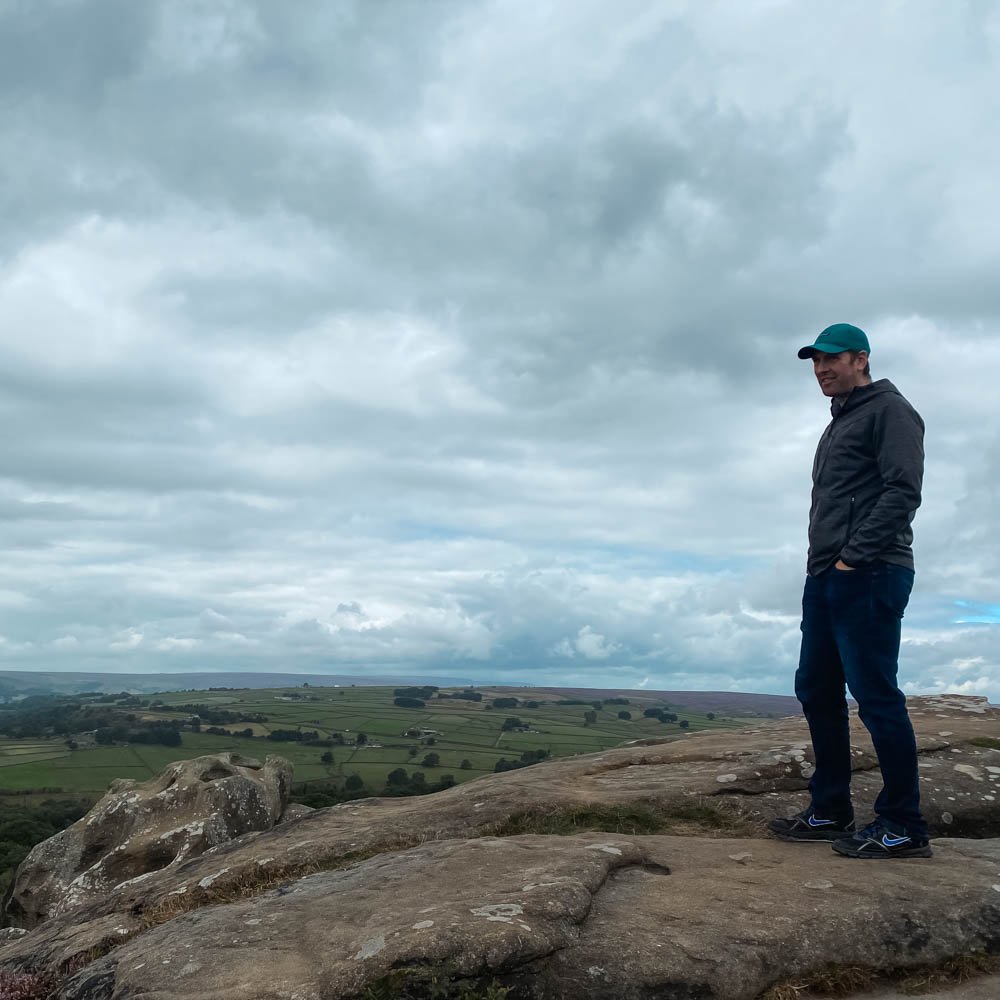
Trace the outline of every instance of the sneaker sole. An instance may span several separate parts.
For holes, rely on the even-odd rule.
[[[786,833],[770,830],[771,835],[785,842],[796,843],[833,843],[851,835],[843,831],[831,832],[823,832],[817,831],[813,833]]]
[[[933,852],[930,846],[916,847],[892,852],[884,851],[880,853],[869,852],[865,853],[856,852],[849,848],[841,848],[838,842],[833,842],[832,849],[837,853],[847,858],[866,860],[885,860],[915,858],[932,858]]]

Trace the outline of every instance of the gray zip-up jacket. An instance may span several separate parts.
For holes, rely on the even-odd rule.
[[[920,504],[924,457],[923,444],[924,425],[920,416],[890,381],[884,379],[854,389],[842,404],[836,399],[832,405],[833,418],[819,440],[813,468],[813,486],[809,525],[808,574],[815,576],[829,568],[839,559],[854,568],[879,560],[913,568],[911,520]]]

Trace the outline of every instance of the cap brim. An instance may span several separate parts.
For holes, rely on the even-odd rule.
[[[851,349],[850,348],[833,344],[827,341],[822,344],[814,344],[801,348],[798,352],[798,358],[803,360],[811,358],[814,352],[818,352],[830,354],[837,354]]]

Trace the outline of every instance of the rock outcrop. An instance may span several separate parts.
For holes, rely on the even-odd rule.
[[[358,1000],[365,996],[464,996],[458,984],[494,982],[511,990],[509,998],[548,998],[749,1000],[775,984],[856,968],[881,972],[932,965],[955,956],[1000,953],[1000,749],[1000,710],[971,698],[924,698],[910,702],[921,753],[921,787],[936,837],[934,858],[878,863],[841,858],[824,845],[792,845],[765,838],[765,820],[805,804],[811,753],[801,719],[780,720],[741,731],[709,732],[558,761],[477,780],[435,795],[408,799],[371,799],[320,810],[185,856],[142,876],[129,875],[104,891],[61,907],[28,934],[0,946],[0,969],[37,972],[60,980],[60,1000]],[[855,728],[855,779],[861,820],[879,782],[864,730]]]
[[[365,987],[402,970],[446,969],[453,978],[497,978],[529,995],[556,999],[637,1000],[675,996],[740,1000],[756,996],[778,979],[803,975],[832,962],[880,967],[937,962],[970,948],[983,950],[1000,945],[1000,896],[992,887],[1000,857],[996,844],[959,840],[941,847],[933,865],[873,871],[814,847],[796,849],[776,842],[591,833],[567,838],[528,836],[445,841],[376,857],[342,871],[317,873],[256,897],[185,914],[127,943],[81,973],[64,993],[75,1000],[96,996],[240,1000],[297,996],[303,1000],[357,997]],[[108,984],[95,994],[94,983]]]
[[[6,911],[6,923],[29,929],[50,918],[102,897],[110,890],[182,862],[248,832],[271,829],[281,819],[288,802],[293,768],[281,758],[269,758],[263,766],[257,761],[230,752],[174,763],[156,778],[141,784],[131,779],[118,780],[86,816],[61,833],[36,846],[18,869]]]

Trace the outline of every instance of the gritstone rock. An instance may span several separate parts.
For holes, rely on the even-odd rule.
[[[481,778],[434,795],[403,799],[369,799],[312,811],[274,826],[284,808],[276,805],[267,821],[200,854],[177,850],[145,875],[131,867],[107,878],[104,891],[51,899],[48,920],[0,948],[0,969],[53,973],[61,982],[59,1000],[334,1000],[409,993],[411,981],[436,975],[439,997],[445,981],[489,983],[494,978],[513,989],[508,1000],[650,1000],[662,997],[749,1000],[775,984],[845,967],[883,971],[919,968],[954,956],[1000,953],[1000,839],[1000,752],[992,747],[1000,731],[1000,711],[976,698],[911,698],[921,764],[921,790],[934,835],[934,858],[880,863],[841,858],[824,845],[788,844],[765,838],[766,820],[805,805],[812,755],[800,717],[640,744]],[[855,718],[852,722],[856,806],[864,822],[880,781],[871,745]],[[566,836],[532,833],[554,817],[593,816],[593,831]],[[623,832],[615,818],[640,809],[663,820],[652,836]],[[165,790],[166,777],[110,794],[109,799],[144,787],[153,798]],[[185,814],[186,824],[207,818],[222,807],[200,800],[206,812]],[[136,821],[117,844],[131,842],[144,824]],[[105,854],[117,852],[110,833]]]
[[[288,801],[292,771],[290,763],[274,756],[263,764],[232,752],[173,763],[160,776],[141,784],[127,778],[113,782],[108,793],[81,819],[63,832],[36,846],[18,869],[6,911],[6,923],[31,928],[53,916],[104,896],[109,890],[181,862],[247,832],[272,828],[281,818]]]

